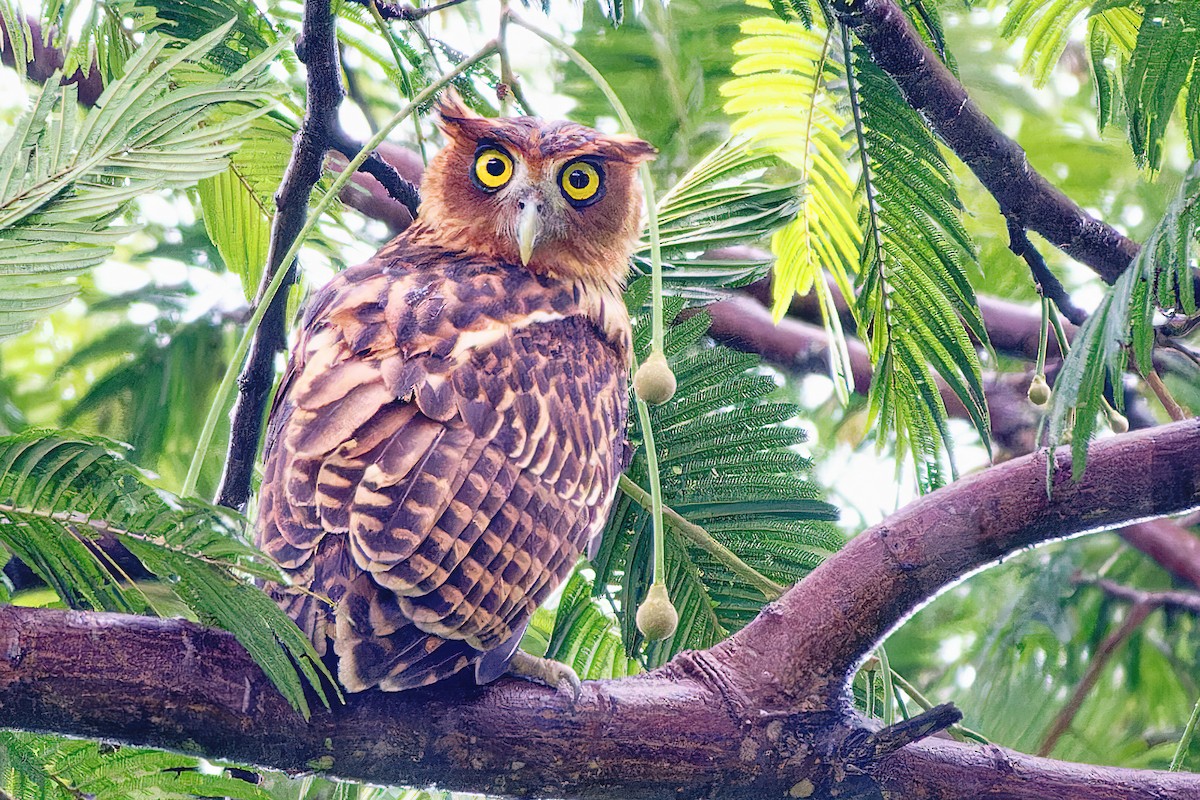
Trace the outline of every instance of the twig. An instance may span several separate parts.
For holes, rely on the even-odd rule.
[[[1010,241],[1009,248],[1013,253],[1025,260],[1029,267],[1041,295],[1053,301],[1058,310],[1074,325],[1081,326],[1087,318],[1087,313],[1073,304],[1069,294],[1063,285],[1048,267],[1043,257],[1030,241],[1022,224],[1011,215],[1007,219],[1008,232]]]
[[[954,705],[949,703],[935,706],[908,719],[848,741],[844,757],[850,763],[865,766],[872,764],[906,746],[935,734],[961,721],[963,714]]]
[[[1129,587],[1104,578],[1081,578],[1074,581],[1079,584],[1095,586],[1111,597],[1137,605],[1148,605],[1151,609],[1162,608],[1169,608],[1200,615],[1200,593],[1185,591],[1156,591],[1150,592]]]
[[[914,685],[898,672],[892,671],[892,679],[904,692],[924,710],[930,710],[935,707]],[[981,744],[990,744],[989,740],[981,734],[965,726],[956,723],[948,728],[948,733],[964,740],[970,739]]]
[[[272,225],[268,261],[255,303],[266,302],[266,291],[281,268],[287,270],[286,283],[294,281],[295,263],[283,264],[283,257],[304,225],[312,188],[320,180],[329,143],[326,133],[334,128],[342,94],[335,26],[330,0],[307,0],[304,7],[301,38],[297,43],[297,54],[307,67],[307,90],[306,113],[295,140],[293,153],[276,196],[277,212]],[[287,292],[276,292],[260,322],[245,366],[239,378],[239,392],[232,416],[229,446],[216,503],[235,509],[241,509],[249,496],[253,466],[258,448],[266,403],[273,383],[275,356],[286,347],[285,320]],[[193,491],[204,453],[198,453],[185,481],[184,495]]]
[[[1145,373],[1144,378],[1157,397],[1172,420],[1178,421],[1185,420],[1188,416],[1173,397],[1156,370],[1150,369]]]
[[[1157,607],[1149,603],[1135,603],[1131,608],[1119,627],[1102,642],[1092,659],[1084,675],[1070,699],[1053,721],[1038,750],[1038,755],[1047,756],[1054,748],[1057,742],[1070,726],[1074,718],[1108,662],[1119,648]]]
[[[699,525],[691,522],[665,504],[663,504],[663,515],[666,521],[690,542],[706,551],[734,573],[756,588],[770,601],[781,597],[786,588],[766,577],[751,567]],[[623,474],[620,478],[619,485],[622,491],[646,510],[652,510],[651,495],[634,481]]]
[[[415,185],[401,176],[395,167],[381,157],[377,151],[372,150],[358,170],[371,175],[376,178],[392,198],[404,205],[415,218],[420,204],[419,191]],[[361,144],[353,141],[338,127],[329,132],[329,146],[349,159],[356,155],[362,148]]]
[[[374,4],[378,9],[380,14],[384,19],[411,22],[415,22],[435,13],[460,4],[467,0],[450,0],[430,6],[418,7],[380,0],[351,0],[362,5]]]

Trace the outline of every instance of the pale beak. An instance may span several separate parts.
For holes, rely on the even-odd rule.
[[[523,265],[528,265],[542,228],[541,209],[541,204],[531,200],[521,200],[517,228],[517,235],[520,259]]]

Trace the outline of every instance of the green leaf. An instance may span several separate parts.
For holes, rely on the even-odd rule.
[[[986,448],[990,449],[990,424],[981,378],[982,369],[972,338],[987,346],[988,338],[966,269],[974,259],[974,246],[961,221],[962,206],[954,186],[952,173],[928,127],[904,100],[894,82],[857,50],[853,68],[857,86],[854,98],[860,108],[860,156],[864,161],[863,189],[867,202],[862,218],[867,231],[861,258],[864,272],[855,312],[861,329],[866,330],[874,369],[870,398],[872,419],[878,419],[880,442],[889,431],[895,431],[898,454],[911,453],[922,492],[934,489],[944,481],[943,454],[948,458],[952,475],[956,470],[944,403],[929,368],[932,364],[963,405]]]
[[[233,512],[192,499],[181,499],[152,487],[142,474],[104,443],[52,432],[33,431],[0,439],[0,540],[74,607],[139,612],[151,610],[139,588],[122,584],[120,573],[88,543],[103,535],[113,536],[159,578],[204,622],[233,633],[289,702],[307,716],[306,682],[328,704],[322,677],[333,682],[305,635],[262,591],[238,577],[238,573],[269,580],[284,580],[277,568],[245,539],[246,522]]]
[[[848,151],[842,135],[848,121],[839,107],[840,95],[829,87],[844,80],[844,67],[830,56],[834,33],[808,15],[800,14],[802,23],[755,17],[742,23],[743,39],[734,46],[740,59],[733,67],[735,78],[721,87],[727,113],[737,115],[732,130],[748,138],[748,144],[758,152],[773,154],[800,173],[797,197],[801,208],[793,221],[773,236],[770,246],[776,257],[773,285],[775,320],[781,320],[795,294],[819,293],[825,326],[833,345],[831,367],[839,397],[847,401],[851,385],[849,356],[840,322],[824,272],[828,270],[846,298],[853,297],[851,282],[861,238],[856,219],[858,204],[846,166]]]
[[[1165,1],[1147,3],[1135,48],[1130,58],[1125,77],[1124,91],[1129,123],[1130,142],[1138,164],[1156,170],[1161,165],[1166,128],[1197,61],[1200,57],[1200,5]],[[1190,98],[1194,108],[1195,98]]]
[[[1050,441],[1059,442],[1071,434],[1073,475],[1077,480],[1085,471],[1088,444],[1096,430],[1096,416],[1104,410],[1105,386],[1120,386],[1131,352],[1134,357],[1134,367],[1143,373],[1154,368],[1152,358],[1156,334],[1154,326],[1156,312],[1162,312],[1169,320],[1194,314],[1197,308],[1192,267],[1199,255],[1197,232],[1200,228],[1200,160],[1192,165],[1167,210],[1129,268],[1118,279],[1079,330],[1055,380],[1050,420]],[[1122,409],[1124,394],[1118,390],[1113,397],[1117,410]]]
[[[230,800],[268,800],[268,796],[255,784],[232,777],[225,771],[202,770],[199,759],[179,754],[25,733],[0,732],[0,787],[16,800],[78,800],[85,797],[94,800],[189,800],[193,798],[224,797]]]
[[[95,107],[79,122],[74,86],[59,87],[57,79],[48,80],[0,153],[0,297],[0,337],[19,333],[75,295],[77,288],[70,280],[107,259],[127,230],[111,224],[134,197],[163,189],[186,187],[225,169],[227,155],[237,146],[228,142],[268,109],[273,82],[266,71],[275,51],[267,51],[228,77],[191,69],[186,80],[166,79],[210,51],[227,32],[224,26],[186,46],[169,50],[164,38],[151,35],[126,64],[127,73],[109,85]]]
[[[677,393],[670,402],[650,409],[658,452],[664,502],[702,526],[712,537],[770,580],[789,586],[841,545],[841,536],[829,521],[837,514],[806,476],[812,464],[793,449],[806,438],[803,430],[791,424],[800,412],[793,404],[770,400],[777,383],[763,374],[757,357],[703,342],[709,319],[701,312],[668,327],[664,348],[677,378]],[[683,648],[707,648],[750,620],[766,599],[715,557],[669,525],[665,531],[668,592],[680,615],[681,626],[670,639],[643,646],[647,666],[659,665]],[[597,593],[614,586],[622,639],[632,655],[643,644],[633,616],[651,582],[651,526],[649,512],[627,495],[618,493],[595,564]],[[627,475],[644,488],[647,484],[645,455],[639,446]],[[649,322],[641,319],[635,327],[635,348],[643,358],[649,349]],[[669,297],[663,316],[673,320],[685,301]],[[635,420],[630,435],[635,446],[642,439]],[[640,286],[633,285],[630,303],[640,303]]]
[[[593,598],[594,585],[577,569],[572,575],[562,591],[545,655],[571,666],[580,678],[586,680],[609,679],[635,674],[641,670],[638,661],[627,656],[617,621],[604,613],[597,601]]]

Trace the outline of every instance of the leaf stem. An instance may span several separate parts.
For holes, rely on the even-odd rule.
[[[1176,749],[1169,767],[1169,771],[1174,772],[1179,771],[1182,767],[1183,761],[1189,750],[1200,716],[1200,698],[1198,698]]]
[[[656,189],[648,164],[643,163],[639,171],[643,189],[650,242],[652,298],[651,319],[652,340],[651,353],[663,353],[664,326],[662,296],[663,291],[661,245],[656,202]],[[660,480],[652,426],[647,405],[642,399],[635,398],[647,453],[647,464],[651,487],[652,511],[654,522],[654,583],[662,583],[665,579],[665,550]],[[617,115],[625,131],[631,135],[637,135],[636,129],[630,116],[614,90],[601,73],[577,51],[561,39],[529,23],[510,9],[506,12],[513,22],[534,34],[568,57],[577,67],[585,73],[605,96]]]
[[[735,574],[757,589],[770,601],[777,599],[783,595],[785,587],[771,580],[746,563],[731,550],[716,539],[704,528],[688,520],[669,506],[663,504],[662,511],[665,520],[688,541],[704,550]],[[646,510],[652,510],[652,495],[626,475],[622,475],[618,484],[622,491]]]
[[[324,212],[339,194],[340,190],[386,136],[420,106],[456,77],[496,52],[496,43],[492,40],[474,54],[457,65],[419,93],[380,128],[332,181],[330,187],[311,210],[303,226],[280,263],[290,264],[307,238],[316,226]],[[284,281],[289,270],[281,268],[264,291],[233,354],[204,423],[191,464],[180,493],[184,497],[194,495],[201,466],[208,451],[220,415],[225,405],[254,335],[271,301]]]

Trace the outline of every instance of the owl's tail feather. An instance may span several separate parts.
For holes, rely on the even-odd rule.
[[[463,641],[447,640],[426,633],[410,623],[400,610],[393,593],[381,589],[365,574],[354,582],[338,607],[334,648],[338,656],[338,680],[348,692],[356,692],[377,686],[384,691],[399,691],[428,685],[454,675],[476,661],[481,654]]]

